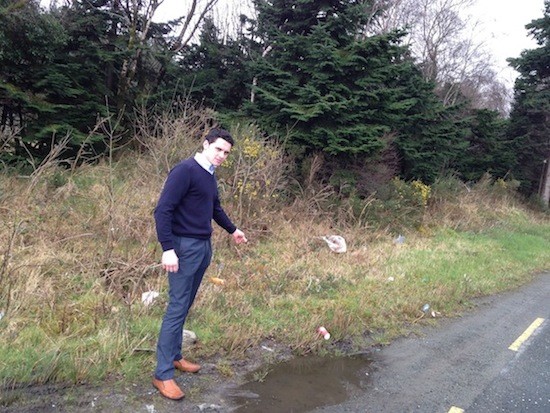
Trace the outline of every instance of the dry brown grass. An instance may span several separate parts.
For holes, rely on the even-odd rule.
[[[534,219],[538,216],[544,217],[544,215],[526,213],[526,207],[524,203],[515,191],[517,187],[517,183],[513,181],[508,182],[500,179],[495,181],[490,175],[486,175],[479,181],[470,187],[454,179],[450,179],[445,182],[451,186],[440,190],[433,194],[433,200],[425,216],[425,221],[429,223],[435,223],[440,227],[464,230],[486,229],[504,222],[508,222],[515,217],[520,220],[525,218]]]

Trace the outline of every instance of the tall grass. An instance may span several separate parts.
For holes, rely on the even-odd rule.
[[[451,316],[462,310],[474,297],[508,289],[528,281],[533,273],[550,267],[550,221],[547,213],[531,211],[515,197],[513,183],[486,178],[470,188],[450,177],[429,187],[422,184],[392,180],[384,197],[337,199],[331,189],[306,179],[299,185],[291,179],[293,163],[276,143],[266,140],[254,125],[234,125],[232,132],[237,142],[227,166],[218,172],[220,189],[227,212],[248,235],[249,243],[237,248],[219,228],[213,233],[214,257],[186,327],[196,332],[200,342],[190,350],[197,359],[217,355],[240,358],[246,349],[269,338],[285,344],[298,353],[321,350],[325,344],[314,332],[320,324],[327,326],[335,340],[353,339],[356,346],[387,341],[430,317],[420,310],[427,302],[436,316]],[[46,164],[28,180],[3,169],[0,187],[0,388],[34,383],[98,381],[110,375],[139,376],[153,371],[155,343],[166,300],[166,278],[158,263],[161,252],[156,240],[152,212],[169,167],[200,148],[200,135],[212,122],[212,114],[188,108],[185,116],[143,117],[139,126],[139,149],[119,155],[115,152],[97,164],[65,169]],[[347,254],[333,254],[320,237],[332,234],[343,235],[349,245]],[[152,290],[162,293],[151,307],[141,303],[141,293]],[[224,286],[208,282],[212,275],[225,280]],[[309,176],[314,176],[317,162],[313,159]],[[405,243],[393,242],[400,233],[405,236]],[[106,135],[113,138],[117,133],[107,130]]]

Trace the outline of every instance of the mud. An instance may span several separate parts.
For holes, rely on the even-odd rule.
[[[163,398],[152,386],[149,377],[132,380],[113,377],[106,379],[102,384],[69,386],[60,384],[25,387],[13,389],[0,389],[0,413],[15,413],[106,412],[133,413],[137,412],[152,413],[195,412],[234,412],[238,403],[233,399],[234,391],[251,379],[256,370],[294,359],[290,348],[272,341],[267,341],[250,348],[242,359],[229,361],[225,357],[222,364],[219,358],[199,361],[203,367],[198,374],[187,374],[176,372],[176,380],[187,395],[184,400],[176,402]],[[224,365],[223,369],[219,368],[220,364]]]

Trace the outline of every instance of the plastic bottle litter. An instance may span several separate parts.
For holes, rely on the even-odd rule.
[[[422,310],[425,314],[426,313],[429,311],[430,307],[430,305],[429,304],[425,304],[422,308]]]
[[[321,326],[317,329],[317,331],[318,333],[323,336],[324,339],[326,340],[330,339],[331,335],[330,334],[325,327]]]

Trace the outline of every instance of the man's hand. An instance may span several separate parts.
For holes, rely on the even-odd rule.
[[[179,267],[179,260],[176,254],[174,249],[172,249],[163,252],[161,262],[163,270],[164,268],[166,271],[173,272],[177,272]]]
[[[234,241],[238,244],[247,242],[247,239],[245,235],[241,230],[237,229],[232,234]]]

